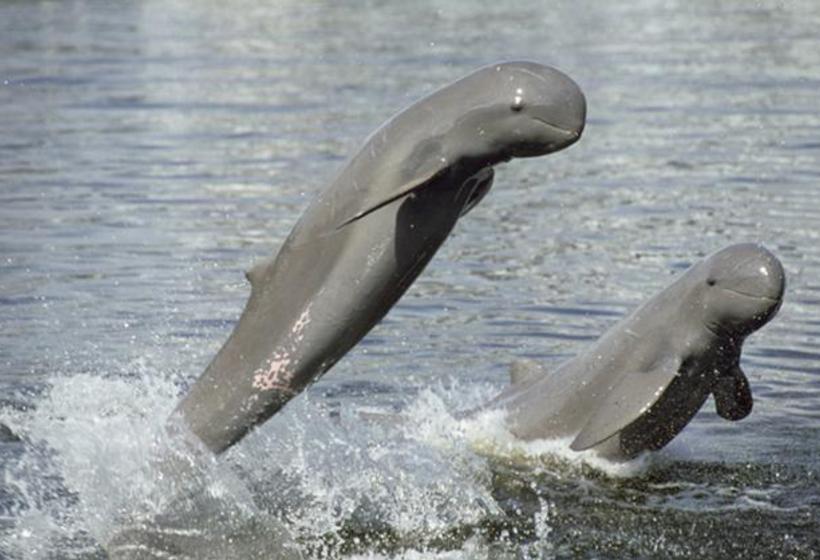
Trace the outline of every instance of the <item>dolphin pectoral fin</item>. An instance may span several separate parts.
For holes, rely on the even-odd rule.
[[[511,385],[517,385],[540,376],[544,373],[544,368],[535,361],[526,359],[520,359],[512,363],[509,368],[510,382]]]
[[[444,154],[442,145],[439,138],[433,137],[418,143],[404,162],[393,164],[393,171],[386,173],[387,178],[392,176],[393,180],[385,179],[385,183],[376,188],[371,187],[362,197],[350,197],[343,206],[339,208],[338,214],[335,219],[337,225],[335,229],[340,229],[397,200],[404,197],[434,181],[439,176],[447,171],[451,163]]]
[[[747,377],[739,366],[734,366],[728,374],[720,377],[713,388],[713,394],[717,413],[724,419],[735,421],[743,419],[750,414],[753,406],[753,398]]]
[[[680,364],[679,360],[670,359],[659,363],[652,370],[627,373],[612,387],[599,408],[594,412],[570,446],[573,451],[586,450],[599,444],[621,431],[648,411],[678,374]]]
[[[471,189],[471,194],[459,217],[463,217],[482,201],[491,188],[494,180],[494,171],[492,167],[486,167],[465,182],[465,186]]]
[[[433,173],[416,181],[403,184],[397,191],[390,191],[394,193],[381,198],[372,197],[368,197],[363,205],[355,207],[360,209],[351,215],[348,213],[341,213],[342,218],[336,227],[337,230],[342,228],[399,199],[409,195],[416,190],[422,188],[436,177],[437,173]]]

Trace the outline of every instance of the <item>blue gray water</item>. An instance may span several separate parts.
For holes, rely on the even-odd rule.
[[[200,521],[194,537],[243,545],[265,534],[263,519],[277,518],[310,558],[816,558],[820,547],[820,6],[813,0],[780,2],[641,0],[629,2],[199,2],[1,2],[0,17],[0,419],[23,439],[0,441],[0,558],[106,558],[101,545],[131,509],[157,509],[166,490],[148,459],[164,417],[226,338],[248,295],[242,272],[256,259],[274,252],[306,205],[370,131],[407,103],[481,65],[502,59],[527,58],[557,66],[575,78],[587,94],[590,120],[581,142],[564,152],[499,168],[493,191],[459,226],[418,281],[382,323],[322,380],[209,471],[209,489],[232,522]],[[462,426],[451,414],[476,405],[504,385],[508,363],[523,356],[553,364],[580,350],[623,314],[699,257],[732,242],[761,241],[782,259],[788,275],[787,300],[775,321],[747,341],[743,362],[756,398],[754,413],[740,424],[721,421],[708,404],[669,449],[621,470],[572,458],[559,443],[521,447],[493,433],[497,426]],[[366,407],[377,412],[403,410],[409,426],[364,423],[355,412]]]

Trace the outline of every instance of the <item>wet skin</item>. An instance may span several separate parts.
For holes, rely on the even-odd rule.
[[[749,383],[739,364],[743,342],[747,336],[767,323],[779,310],[785,287],[785,275],[779,260],[763,247],[751,243],[729,246],[694,265],[669,286],[608,330],[597,342],[576,357],[550,371],[533,364],[517,364],[513,369],[513,383],[485,407],[505,409],[510,430],[521,439],[573,437],[572,450],[592,449],[611,459],[629,459],[644,451],[662,449],[689,423],[711,393],[720,417],[739,421],[751,412],[753,401]]]
[[[484,67],[416,102],[377,129],[331,183],[308,207],[275,258],[263,260],[247,273],[252,293],[231,336],[177,408],[176,414],[207,447],[218,454],[241,439],[250,429],[266,420],[340,359],[384,316],[417,277],[452,230],[456,222],[482,199],[493,182],[493,166],[514,158],[540,156],[564,149],[578,140],[585,124],[585,98],[576,84],[560,71],[531,62],[507,62]]]

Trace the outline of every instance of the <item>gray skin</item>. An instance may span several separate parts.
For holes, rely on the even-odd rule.
[[[386,314],[426,265],[461,217],[482,199],[493,182],[493,166],[513,158],[545,155],[568,147],[579,139],[585,123],[585,99],[577,84],[558,70],[530,62],[509,62],[487,66],[435,92],[401,112],[375,131],[329,186],[309,206],[275,258],[263,260],[246,273],[251,285],[251,296],[231,336],[177,408],[183,422],[214,452],[219,454],[273,414],[339,360]]]
[[[278,519],[263,511],[255,511],[252,516],[240,505],[223,500],[203,489],[171,504],[166,511],[146,519],[135,521],[115,534],[106,545],[106,551],[110,560],[167,560],[171,559],[220,560],[232,559],[251,560],[303,560],[297,544]]]
[[[508,426],[517,437],[525,440],[572,437],[571,449],[578,451],[593,449],[600,455],[615,460],[631,459],[646,450],[659,450],[671,441],[692,419],[711,393],[719,415],[729,420],[740,420],[750,414],[753,402],[748,380],[739,365],[744,338],[768,322],[780,308],[785,285],[784,269],[776,257],[756,243],[729,246],[694,265],[669,286],[612,327],[586,351],[549,372],[527,361],[511,367],[512,384],[485,407],[506,409]]]

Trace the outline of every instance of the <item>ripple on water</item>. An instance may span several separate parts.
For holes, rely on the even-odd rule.
[[[388,558],[656,557],[671,558],[814,558],[820,549],[818,519],[818,285],[818,79],[818,3],[811,0],[744,3],[638,2],[597,4],[517,2],[515,8],[454,0],[436,6],[407,2],[350,11],[343,3],[280,2],[202,3],[150,1],[85,9],[83,5],[0,1],[0,121],[0,387],[0,417],[24,440],[0,442],[0,557],[102,559],[100,544],[133,507],[162,509],[171,495],[150,458],[163,447],[160,426],[179,394],[226,338],[248,292],[241,273],[254,260],[275,251],[306,204],[364,137],[398,107],[479,65],[501,58],[532,58],[557,65],[575,77],[587,94],[590,115],[583,140],[562,154],[500,166],[490,196],[461,223],[419,280],[380,326],[316,387],[227,457],[228,468],[202,468],[207,509],[228,515],[196,544],[216,551],[227,534],[259,544],[258,520],[283,520],[302,549],[317,557]],[[621,474],[567,453],[564,442],[517,445],[491,417],[470,426],[451,414],[478,404],[504,381],[508,362],[527,355],[552,364],[573,354],[689,263],[726,243],[761,241],[782,258],[788,274],[787,299],[777,319],[747,341],[743,363],[756,397],[755,412],[741,423],[726,424],[707,406],[669,449]],[[410,426],[364,424],[354,412],[365,405],[382,414],[409,414]]]

